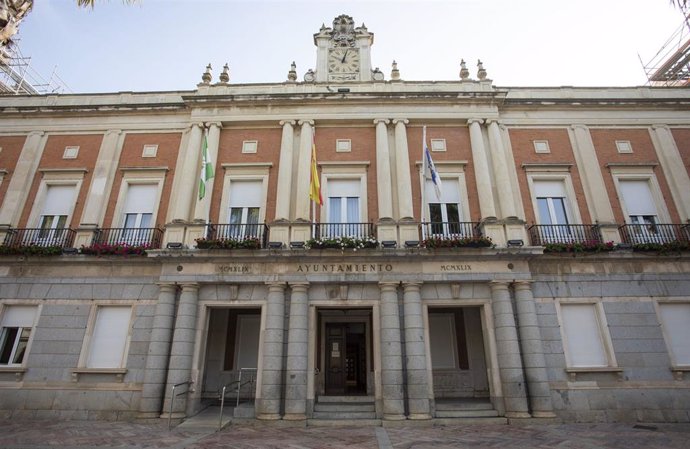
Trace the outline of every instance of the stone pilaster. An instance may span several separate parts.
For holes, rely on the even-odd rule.
[[[690,220],[690,190],[690,177],[686,169],[671,131],[668,126],[654,126],[650,128],[650,133],[655,150],[668,183],[672,196],[680,217],[680,221],[684,223]]]
[[[573,125],[569,130],[569,135],[576,163],[591,216],[591,221],[602,225],[601,229],[603,241],[609,241],[620,242],[620,238],[615,221],[612,207],[607,192],[602,171],[589,130],[585,125]]]
[[[176,173],[175,180],[180,184],[173,190],[177,192],[176,200],[171,202],[170,206],[173,210],[171,216],[173,221],[180,221],[185,222],[189,221],[195,199],[198,191],[199,169],[201,158],[201,145],[203,133],[203,123],[195,123],[191,125],[187,147],[184,153],[184,158],[183,171]]]
[[[206,193],[203,199],[198,200],[198,193],[196,198],[195,205],[194,219],[198,222],[207,223],[210,218],[210,210],[215,179],[215,176],[206,182]],[[209,160],[215,172],[217,168],[217,160],[220,136],[220,131],[222,127],[222,123],[218,122],[212,122],[207,124],[208,128],[207,143],[208,145],[207,149]],[[200,177],[200,169],[197,176]],[[198,159],[201,161],[201,154]]]
[[[414,214],[413,209],[409,152],[407,139],[406,126],[409,122],[407,119],[396,119],[392,121],[395,126],[395,155],[398,200],[399,220],[414,220]]]
[[[403,283],[404,293],[403,299],[404,307],[404,319],[406,366],[407,388],[409,419],[430,419],[429,376],[427,369],[427,358],[420,288],[422,284],[416,283]]]
[[[488,124],[488,131],[492,157],[492,162],[497,190],[500,210],[500,218],[517,218],[515,203],[513,199],[512,190],[504,146],[498,122],[495,120],[491,120],[487,122]]]
[[[376,153],[377,175],[377,186],[379,219],[392,219],[393,215],[392,185],[390,157],[387,125],[390,121],[386,119],[375,119],[374,122],[376,126]]]
[[[282,220],[286,221],[290,220],[290,213],[292,182],[293,152],[294,142],[294,126],[296,122],[293,120],[285,120],[280,122],[282,130],[278,176],[278,184],[276,202],[276,214],[275,216],[277,221]]]
[[[183,284],[179,302],[172,342],[165,395],[163,414],[166,418],[170,410],[171,391],[173,385],[192,380],[191,375],[196,329],[196,325],[199,284]],[[173,418],[182,418],[186,416],[187,394],[181,394],[174,399]],[[193,384],[188,387],[179,387],[181,391],[190,390],[197,387]]]
[[[0,225],[4,225],[7,227],[17,227],[27,199],[37,169],[47,140],[47,136],[44,132],[38,131],[34,131],[29,133],[24,143],[23,147],[9,183],[0,212]]]
[[[398,283],[387,282],[380,284],[380,319],[381,349],[381,376],[383,419],[390,420],[405,420],[404,411],[403,378],[402,365],[402,353],[397,289]]]
[[[551,399],[548,375],[537,317],[536,307],[529,281],[516,281],[514,285],[516,301],[517,316],[520,344],[529,394],[529,403],[533,417],[555,417]]]
[[[482,119],[469,119],[468,123],[470,135],[472,155],[478,194],[479,198],[480,212],[483,219],[492,218],[496,218],[496,212],[489,169],[481,126]]]
[[[285,300],[285,284],[280,282],[270,283],[265,312],[265,327],[263,331],[262,360],[262,369],[257,378],[258,384],[256,402],[255,401],[257,419],[268,420],[276,420],[281,418],[280,414],[282,390],[282,379],[283,357]]]
[[[291,291],[290,310],[288,336],[286,380],[285,405],[285,413],[283,419],[288,420],[306,420],[307,378],[308,354],[308,283],[290,283]]]
[[[504,398],[506,417],[511,418],[525,418],[530,416],[526,396],[525,381],[515,320],[507,282],[501,281],[491,281],[492,305],[493,311],[498,365]]]
[[[299,149],[297,174],[296,178],[295,219],[307,222],[311,222],[310,211],[310,200],[309,196],[311,163],[311,157],[314,121],[310,120],[300,120],[299,123],[301,129]]]
[[[172,337],[175,312],[175,304],[177,288],[175,284],[159,284],[159,294],[155,309],[147,358],[140,404],[140,418],[155,418],[161,415],[165,390],[165,385]]]

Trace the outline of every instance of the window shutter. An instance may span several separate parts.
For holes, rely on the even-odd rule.
[[[262,181],[257,180],[245,181],[236,181],[232,180],[230,184],[230,208],[257,207],[262,207]]]
[[[87,368],[119,368],[123,366],[123,359],[131,315],[131,307],[115,307],[105,306],[98,309],[90,344],[89,355],[87,362]]]
[[[667,339],[667,344],[673,356],[676,365],[690,365],[690,335],[690,303],[682,303],[674,304],[666,303],[659,306],[661,317]]]
[[[156,196],[158,188],[158,184],[129,184],[128,186],[125,203],[124,214],[140,214],[147,213],[152,214],[156,200]]]
[[[9,306],[5,308],[1,323],[2,327],[32,327],[34,322],[37,307],[33,306]]]
[[[50,185],[47,189],[42,215],[68,215],[75,201],[75,185]]]
[[[634,216],[645,215],[657,216],[657,212],[651,192],[648,181],[644,180],[620,180],[619,185],[623,199],[628,215]]]
[[[565,198],[566,194],[564,184],[562,181],[536,180],[533,183],[534,188],[536,197],[540,198],[544,198],[548,197],[553,198]]]
[[[603,367],[608,366],[608,360],[605,349],[599,321],[597,315],[596,306],[592,304],[561,304],[561,315],[566,349],[570,359],[570,367]]]
[[[328,192],[328,197],[360,197],[360,179],[329,179],[327,184]]]
[[[435,188],[433,183],[430,179],[425,181],[425,199],[426,203],[454,203],[461,204],[459,182],[457,179],[449,178],[442,178],[443,187],[442,192],[442,196],[440,201],[437,200]]]

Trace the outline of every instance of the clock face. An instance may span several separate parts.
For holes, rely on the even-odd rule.
[[[328,66],[329,74],[334,75],[354,74],[359,72],[360,68],[360,57],[358,49],[350,48],[338,48],[330,50],[328,58]]]

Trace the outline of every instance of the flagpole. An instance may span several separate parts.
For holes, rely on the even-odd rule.
[[[421,202],[420,219],[422,223],[425,221],[425,177],[426,155],[426,125],[423,125],[423,133],[422,156],[422,163],[420,169],[420,178],[421,198]]]

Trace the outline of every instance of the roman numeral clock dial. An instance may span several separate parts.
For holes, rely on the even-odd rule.
[[[352,80],[357,80],[360,67],[360,57],[358,49],[352,48],[338,48],[330,50],[328,58],[328,64],[329,80],[335,81]]]

